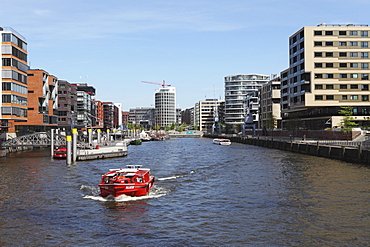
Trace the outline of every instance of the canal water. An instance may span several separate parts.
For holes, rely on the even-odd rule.
[[[210,138],[180,138],[157,142],[147,142],[140,146],[128,146],[128,157],[80,162],[67,166],[64,161],[49,158],[49,149],[13,154],[5,158],[0,158],[0,246],[370,246],[370,168],[361,165],[236,143],[229,146],[213,145]],[[111,168],[120,168],[130,164],[142,165],[151,169],[156,178],[155,186],[148,196],[137,198],[123,197],[115,201],[108,201],[98,196],[98,184],[101,176]]]

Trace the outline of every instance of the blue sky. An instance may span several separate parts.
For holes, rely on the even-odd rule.
[[[336,24],[369,24],[370,0],[298,0],[231,0],[227,1],[215,0],[188,0],[184,1],[166,0],[22,0],[16,1],[0,0],[0,27],[11,27],[27,38],[29,64],[32,69],[43,69],[59,78],[72,82],[86,82],[97,89],[96,100],[122,103],[124,110],[137,107],[146,107],[154,105],[154,90],[160,86],[140,82],[147,81],[161,83],[163,79],[169,84],[176,87],[178,107],[183,109],[192,107],[198,101],[208,98],[224,98],[224,77],[229,75],[253,73],[270,75],[278,73],[288,67],[288,37],[304,26],[315,26],[321,23]]]

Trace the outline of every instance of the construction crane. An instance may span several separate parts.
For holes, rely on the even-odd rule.
[[[164,88],[166,86],[170,86],[172,85],[165,84],[165,80],[164,79],[162,83],[150,82],[146,81],[142,81],[140,82],[146,83],[155,84],[156,85],[160,85]]]

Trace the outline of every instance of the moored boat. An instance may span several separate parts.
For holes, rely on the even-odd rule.
[[[231,141],[229,139],[215,138],[214,140],[213,138],[213,143],[219,145],[231,145]]]
[[[117,197],[122,195],[133,196],[140,196],[147,195],[152,188],[154,184],[154,176],[150,175],[150,168],[142,168],[138,165],[128,165],[127,168],[117,169],[110,169],[110,172],[103,175],[100,184],[99,182],[100,192],[100,196],[105,197],[110,196]]]
[[[66,148],[63,147],[56,149],[54,152],[53,158],[56,159],[66,159],[67,157],[67,152]]]
[[[143,142],[139,139],[134,139],[130,141],[130,145],[141,145],[142,143]]]

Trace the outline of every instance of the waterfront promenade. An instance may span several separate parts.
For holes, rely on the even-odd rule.
[[[205,134],[204,137],[213,138],[229,138],[232,142],[236,142],[246,144],[264,147],[282,150],[298,153],[341,160],[348,162],[360,163],[370,165],[370,150],[367,145],[364,145],[363,142],[341,141],[330,140],[294,140],[289,137],[284,138],[280,137],[275,138],[267,136],[253,136],[223,135],[220,136],[216,135]]]

